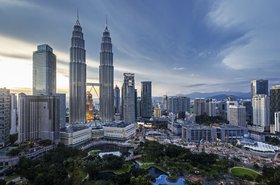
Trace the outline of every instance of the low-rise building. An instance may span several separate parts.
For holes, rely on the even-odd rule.
[[[136,134],[136,124],[132,123],[131,124],[125,123],[121,121],[122,122],[114,122],[105,126],[103,126],[104,132],[104,137],[109,139],[124,140],[128,139],[132,137]]]
[[[76,146],[84,143],[92,139],[92,128],[88,126],[78,124],[80,125],[71,125],[61,129],[60,134],[61,143],[66,144],[64,145],[74,147]]]
[[[221,142],[229,142],[236,141],[236,140],[244,138],[244,135],[248,135],[248,129],[245,127],[238,126],[234,125],[223,125],[218,127],[217,128],[217,138],[221,140]]]
[[[217,133],[217,132],[216,128],[209,127],[207,126],[203,126],[196,124],[192,124],[190,125],[184,125],[182,128],[182,139],[187,142],[195,142],[197,143],[203,141],[212,142],[216,141]]]

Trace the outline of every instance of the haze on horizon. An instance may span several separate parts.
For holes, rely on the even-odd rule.
[[[1,26],[0,35],[0,86],[14,89],[27,90],[32,87],[32,54],[36,49],[38,44],[48,43],[53,49],[57,57],[57,89],[61,92],[68,92],[69,60],[69,53],[71,33],[76,19],[76,11],[78,7],[81,25],[83,29],[87,53],[87,73],[88,81],[97,82],[101,36],[105,26],[105,17],[108,16],[108,23],[113,45],[115,76],[115,84],[121,86],[124,72],[130,72],[135,73],[137,88],[140,92],[140,81],[152,80],[154,96],[182,94],[197,92],[232,91],[249,92],[251,79],[268,79],[271,85],[280,84],[279,74],[280,60],[280,24],[279,13],[280,1],[275,0],[267,1],[257,0],[253,2],[248,0],[227,1],[193,0],[186,1],[154,0],[133,1],[121,0],[117,1],[111,0],[102,1],[48,0],[27,1],[15,0],[0,0],[0,22]]]

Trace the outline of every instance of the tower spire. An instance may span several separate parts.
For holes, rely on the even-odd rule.
[[[76,25],[80,26],[79,17],[79,9],[77,7],[77,16]]]
[[[107,16],[106,14],[105,27],[105,31],[108,31],[108,23]]]

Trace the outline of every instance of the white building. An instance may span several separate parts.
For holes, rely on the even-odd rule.
[[[104,137],[106,138],[120,140],[124,140],[128,139],[132,137],[136,134],[136,125],[135,123],[129,124],[122,122],[115,122],[108,125],[107,125],[103,127],[104,131]]]
[[[217,103],[216,100],[215,100],[210,99],[206,100],[206,114],[209,116],[216,116],[216,107]]]
[[[274,115],[275,124],[274,125],[274,130],[277,134],[277,132],[280,133],[280,112],[275,112]]]
[[[253,126],[262,129],[257,129],[263,131],[268,131],[270,123],[269,122],[269,106],[270,108],[269,100],[268,96],[263,94],[258,94],[260,95],[256,95],[252,98],[253,116]]]
[[[230,106],[229,107],[229,111],[228,111],[230,116],[229,119],[229,123],[233,125],[246,127],[246,108],[245,106],[237,105],[239,106],[232,105]]]
[[[61,129],[60,134],[60,142],[66,145],[67,146],[76,146],[85,142],[91,140],[92,136],[92,128],[84,125],[71,125]]]
[[[227,120],[230,121],[230,115],[229,106],[238,106],[238,102],[236,101],[227,101],[226,104],[227,116]]]

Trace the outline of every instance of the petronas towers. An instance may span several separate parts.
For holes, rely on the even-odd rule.
[[[85,42],[83,36],[82,28],[80,24],[79,19],[77,18],[72,35],[71,41],[70,56],[70,79],[69,83],[70,87],[70,120],[69,120],[71,124],[78,123],[85,123],[86,119],[86,57]],[[109,122],[113,121],[114,115],[114,93],[113,89],[114,81],[114,73],[113,60],[112,45],[111,40],[110,33],[106,25],[102,38],[100,55],[99,78],[99,83],[100,89],[99,93],[100,111],[100,118],[102,122]]]
[[[101,46],[100,57],[99,75],[100,89],[99,97],[100,107],[100,115],[101,121],[106,122],[108,122],[113,121],[114,115],[114,93],[113,89],[114,81],[114,73],[113,60],[112,45],[111,40],[110,33],[107,27],[107,25],[103,33]]]

